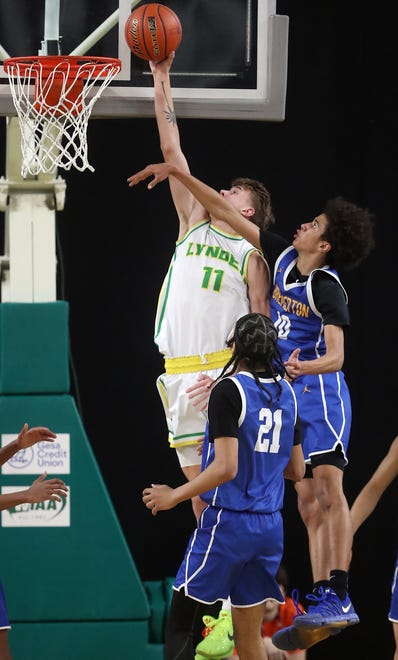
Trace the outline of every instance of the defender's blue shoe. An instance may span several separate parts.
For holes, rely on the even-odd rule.
[[[355,611],[347,593],[345,600],[342,601],[332,589],[328,588],[324,589],[321,587],[318,592],[318,595],[314,594],[308,594],[306,598],[310,601],[317,603],[309,606],[307,613],[297,615],[294,620],[294,626],[298,628],[312,628],[331,627],[342,628],[359,623],[359,618]]]
[[[278,631],[273,635],[272,640],[273,644],[278,648],[285,651],[306,650],[323,640],[331,636],[341,632],[341,628],[325,627],[327,626],[302,628],[298,627],[294,624]],[[307,614],[301,605],[299,599],[299,593],[297,589],[293,589],[291,594],[293,602],[296,608],[296,613],[295,621],[303,616]]]

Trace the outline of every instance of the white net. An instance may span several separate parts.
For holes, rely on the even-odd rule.
[[[21,135],[22,164],[21,173],[24,178],[28,174],[36,175],[41,172],[50,173],[59,167],[69,171],[73,166],[80,171],[87,169],[94,171],[88,160],[87,126],[93,106],[104,90],[121,69],[120,60],[108,58],[52,57],[39,56],[32,58],[11,58],[4,61],[4,69],[8,76],[14,104],[18,115]]]

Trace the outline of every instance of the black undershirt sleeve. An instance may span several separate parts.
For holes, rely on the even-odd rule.
[[[237,387],[232,380],[226,378],[217,383],[211,392],[208,405],[209,441],[214,443],[214,439],[218,437],[238,437],[238,422],[242,407],[241,397]]]
[[[349,309],[346,301],[346,297],[343,289],[339,283],[331,276],[319,271],[314,274],[312,285],[315,305],[322,315],[324,325],[330,324],[344,327],[348,327],[350,323]]]
[[[302,444],[302,428],[301,424],[300,419],[298,416],[297,418],[294,430],[294,437],[293,444],[296,445]]]

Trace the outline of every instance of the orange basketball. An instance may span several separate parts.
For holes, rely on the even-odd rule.
[[[133,54],[144,60],[150,60],[159,61],[166,58],[172,51],[177,49],[181,41],[182,35],[182,29],[180,21],[178,17],[173,10],[166,6],[158,3],[149,3],[140,6],[132,11],[125,24],[125,38],[128,45]]]

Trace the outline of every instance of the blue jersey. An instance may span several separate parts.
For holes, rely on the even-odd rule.
[[[300,360],[313,360],[325,354],[326,350],[324,338],[324,329],[322,315],[315,305],[312,289],[312,281],[315,274],[321,272],[336,280],[343,290],[347,302],[347,296],[336,271],[327,266],[313,270],[305,281],[288,282],[289,275],[297,262],[297,251],[292,245],[280,254],[275,264],[274,275],[274,285],[271,300],[271,318],[278,331],[279,340],[278,345],[284,360],[288,359],[293,350],[297,348],[301,349]]]
[[[238,471],[235,478],[201,495],[201,499],[215,507],[220,507],[236,511],[246,511],[264,513],[270,513],[283,509],[284,481],[283,473],[291,454],[294,438],[294,429],[297,417],[297,404],[293,389],[287,381],[278,376],[278,384],[271,378],[260,378],[260,382],[267,389],[268,393],[258,386],[253,375],[248,372],[242,371],[224,380],[231,380],[237,387],[241,400],[241,412],[237,421],[239,446],[238,455]],[[202,456],[202,469],[206,468],[214,459],[214,443],[208,441],[211,434],[211,406],[209,402],[209,421],[207,425]],[[224,386],[222,380],[214,389]]]
[[[299,360],[314,360],[325,354],[324,328],[322,315],[315,305],[312,286],[314,274],[320,272],[335,280],[342,289],[346,300],[347,296],[336,272],[328,266],[312,271],[305,281],[289,282],[289,275],[297,262],[297,251],[292,245],[281,253],[275,264],[274,275],[274,286],[271,301],[271,317],[278,332],[278,346],[285,362],[295,348],[301,348]],[[299,414],[303,433],[303,449],[306,463],[311,463],[311,459],[340,449],[343,455],[344,463],[348,462],[346,454],[348,446],[352,416],[350,395],[342,370],[334,372],[299,376],[292,383],[297,398]]]
[[[200,496],[209,504],[202,512],[198,525],[192,534],[174,583],[174,590],[183,589],[185,595],[204,603],[212,603],[230,596],[232,606],[245,607],[257,605],[271,598],[280,603],[284,600],[275,577],[283,556],[283,523],[281,511],[283,503],[284,485],[283,472],[289,460],[294,442],[294,430],[297,414],[296,399],[291,385],[283,379],[279,379],[280,388],[272,379],[260,378],[272,397],[259,387],[251,373],[240,372],[233,376],[222,379],[212,390],[209,401],[209,415],[202,455],[203,470],[214,458],[214,444],[211,440],[216,437],[238,437],[238,471],[235,478]]]

